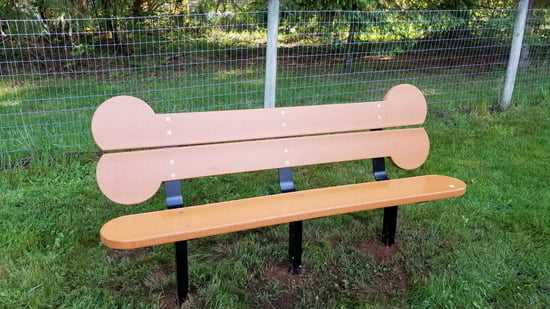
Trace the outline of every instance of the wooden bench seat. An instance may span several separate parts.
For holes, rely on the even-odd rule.
[[[121,249],[132,249],[186,240],[285,223],[365,210],[423,202],[433,200],[459,196],[464,193],[464,183],[454,178],[436,175],[428,175],[377,182],[373,182],[339,186],[308,190],[195,206],[123,216],[115,219],[104,225],[101,230],[101,238],[104,244],[112,248]]]
[[[104,244],[114,249],[130,249],[174,242],[176,246],[177,287],[178,299],[183,302],[187,293],[187,240],[289,222],[289,265],[293,273],[301,272],[302,236],[302,220],[385,207],[381,240],[388,246],[393,244],[396,230],[397,206],[459,196],[465,193],[466,185],[460,180],[448,176],[430,175],[388,180],[384,158],[390,159],[397,167],[408,170],[417,168],[423,164],[428,156],[430,146],[427,132],[419,126],[425,121],[427,110],[426,102],[420,90],[411,85],[399,85],[390,89],[382,101],[343,104],[227,111],[156,114],[148,104],[134,97],[122,96],[111,98],[98,107],[92,120],[92,132],[97,145],[105,152],[98,162],[96,174],[99,187],[106,197],[117,203],[129,205],[141,203],[154,196],[164,182],[166,188],[168,209],[119,217],[107,222],[101,229],[100,235]],[[201,177],[263,170],[278,169],[280,188],[284,193],[203,205],[183,207],[180,184],[182,180]],[[295,191],[291,168],[302,166],[365,159],[372,159],[374,182]]]

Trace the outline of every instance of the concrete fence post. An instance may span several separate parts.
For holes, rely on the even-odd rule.
[[[279,16],[279,0],[268,0],[268,18],[267,37],[266,56],[265,79],[264,102],[264,108],[271,108],[275,107],[276,86],[277,64],[277,50],[278,38]]]
[[[502,111],[506,110],[510,105],[514,88],[522,47],[529,4],[529,0],[520,0],[519,2],[518,13],[515,22],[513,37],[506,74],[504,87],[499,104],[499,109]]]

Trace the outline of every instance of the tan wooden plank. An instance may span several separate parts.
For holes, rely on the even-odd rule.
[[[466,186],[461,180],[445,176],[429,175],[423,176],[318,189],[266,196],[184,208],[137,214],[116,218],[105,224],[101,230],[101,238],[104,244],[112,248],[121,249],[130,249],[174,242],[255,228],[296,221],[365,210],[427,201],[464,195]]]
[[[101,190],[109,199],[121,204],[136,204],[144,201],[153,196],[164,181],[278,168],[383,157],[389,157],[399,168],[412,169],[419,167],[426,159],[429,152],[429,140],[424,128],[402,129],[360,132],[251,141],[145,150],[104,154],[100,159],[96,173],[98,183]]]
[[[364,130],[423,124],[426,116],[426,102],[422,92],[412,85],[403,84],[390,88],[383,101],[359,103],[261,109],[163,114],[156,114],[148,104],[137,98],[126,96],[120,96],[109,99],[99,106],[92,119],[92,133],[97,144],[103,151],[139,148],[152,148],[170,146],[208,143],[226,141],[243,140]]]

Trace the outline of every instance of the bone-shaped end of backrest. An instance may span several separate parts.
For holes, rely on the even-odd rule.
[[[136,152],[137,158],[129,163],[128,168],[119,166],[128,161],[117,159],[118,153],[113,153],[102,156],[99,161],[96,170],[96,177],[98,185],[103,194],[111,200],[119,204],[128,205],[138,204],[144,202],[153,196],[158,190],[162,182],[162,176],[159,172],[156,165],[148,165],[147,159],[139,158],[139,152]],[[137,161],[139,166],[134,165]]]
[[[401,84],[393,87],[386,93],[384,100],[388,104],[395,104],[401,106],[405,106],[406,110],[394,110],[393,113],[406,113],[408,118],[415,119],[420,119],[419,123],[424,123],[427,113],[427,104],[424,96],[422,92],[416,87],[412,85],[408,84]]]
[[[390,159],[393,163],[393,164],[402,169],[409,170],[419,168],[426,160],[429,154],[430,146],[429,138],[426,132],[423,128],[415,128],[403,130],[403,134],[398,135],[392,142],[392,150],[390,155]]]
[[[153,134],[155,130],[147,125],[155,116],[153,109],[145,102],[138,98],[130,96],[117,96],[104,101],[96,110],[92,118],[92,134],[99,148],[103,150],[116,150],[132,148],[132,144],[127,145],[126,141],[133,140],[128,137],[138,136],[145,136]]]

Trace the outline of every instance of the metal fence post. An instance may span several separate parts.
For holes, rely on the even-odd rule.
[[[268,0],[268,22],[267,37],[265,79],[264,104],[264,108],[271,108],[275,107],[276,84],[277,64],[277,51],[278,37],[279,15],[279,0]]]
[[[506,110],[510,105],[514,88],[521,52],[529,4],[529,0],[520,0],[518,10],[518,14],[515,23],[512,43],[506,74],[504,87],[499,104],[499,109],[502,111]]]

